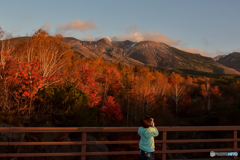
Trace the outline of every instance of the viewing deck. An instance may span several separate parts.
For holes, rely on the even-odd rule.
[[[155,153],[157,155],[161,155],[161,160],[166,160],[168,154],[179,153],[209,153],[209,158],[205,160],[207,160],[221,158],[216,156],[213,158],[210,157],[210,151],[219,152],[239,152],[238,143],[240,140],[238,137],[238,131],[240,131],[240,126],[202,126],[198,127],[194,126],[180,127],[157,127],[158,130],[161,136],[161,140],[155,140],[155,144],[161,144],[161,150],[156,150]],[[96,152],[86,152],[86,145],[103,144],[138,144],[139,140],[112,141],[87,141],[87,133],[99,132],[103,133],[114,132],[134,132],[137,134],[138,127],[0,127],[0,132],[3,133],[51,133],[55,132],[62,133],[71,133],[76,132],[82,133],[82,141],[74,141],[46,142],[10,142],[12,141],[4,142],[0,142],[0,146],[29,146],[42,145],[46,146],[51,145],[81,145],[81,152],[63,153],[0,153],[0,157],[39,157],[62,156],[77,156],[81,157],[81,160],[86,160],[86,156],[109,155],[139,155],[139,150],[130,151]],[[167,138],[167,134],[171,132],[191,132],[193,131],[216,131],[229,131],[233,134],[232,138],[218,139],[176,139],[172,140]],[[167,144],[188,143],[204,143],[206,142],[210,143],[219,142],[228,142],[232,143],[232,147],[228,148],[201,149],[186,149],[182,150],[180,149],[176,150],[172,150],[166,146]],[[232,157],[224,157],[220,159],[238,159],[237,155]],[[200,159],[197,156],[195,160]],[[173,160],[179,160],[178,158]]]

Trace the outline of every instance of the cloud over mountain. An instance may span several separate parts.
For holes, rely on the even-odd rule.
[[[51,23],[50,22],[46,22],[45,24],[44,22],[44,25],[40,27],[42,29],[46,31],[47,32],[49,32],[51,28],[50,25]]]
[[[73,20],[72,22],[66,24],[62,24],[57,26],[56,31],[59,33],[65,32],[71,30],[73,30],[83,32],[87,30],[94,30],[98,28],[94,23],[92,19],[91,19],[87,21],[82,21],[78,19],[75,19],[77,20]]]
[[[143,41],[152,41],[166,43],[166,44],[174,46],[177,46],[183,41],[179,40],[175,40],[163,34],[159,31],[157,30],[156,34],[155,32],[140,33],[139,31],[132,33],[128,33],[120,35],[114,36],[121,40],[129,40],[138,42]]]

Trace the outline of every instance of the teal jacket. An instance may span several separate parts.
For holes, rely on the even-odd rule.
[[[156,127],[151,127],[147,128],[141,127],[138,129],[138,133],[141,137],[140,141],[139,146],[140,149],[146,152],[154,152],[155,150],[154,137],[158,136],[159,134],[159,133]]]

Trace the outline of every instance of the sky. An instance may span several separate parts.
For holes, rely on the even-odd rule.
[[[86,40],[93,41],[104,37],[108,37],[114,40],[130,40],[135,42],[148,40],[165,43],[174,47],[193,53],[198,53],[204,56],[211,57],[224,54],[228,54],[236,51],[240,53],[240,0],[148,0],[84,0],[0,0],[0,25],[5,32],[10,33],[15,37],[30,35],[37,31],[40,28],[46,31],[51,35],[61,34],[66,37],[74,37],[81,40]]]

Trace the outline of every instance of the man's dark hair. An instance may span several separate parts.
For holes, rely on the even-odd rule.
[[[151,117],[147,116],[145,116],[144,118],[143,116],[142,125],[144,128],[148,128],[152,126],[151,123]]]

